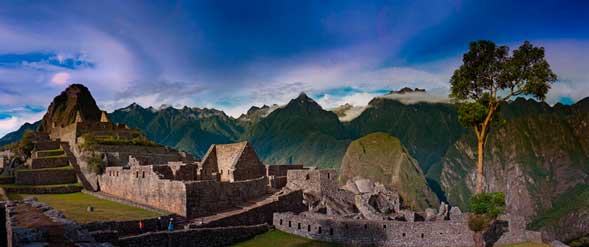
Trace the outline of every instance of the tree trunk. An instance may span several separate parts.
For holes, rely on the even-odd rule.
[[[485,247],[484,239],[482,230],[478,232],[474,232],[473,234],[473,238],[475,245],[475,247]]]
[[[479,193],[483,192],[483,178],[484,180],[483,173],[483,162],[484,148],[483,150],[484,144],[484,139],[478,138],[477,137],[478,145],[478,158],[477,165],[476,184],[476,188],[475,193]]]

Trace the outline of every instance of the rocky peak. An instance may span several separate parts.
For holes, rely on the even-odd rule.
[[[293,99],[287,104],[285,108],[294,110],[295,109],[303,110],[305,112],[310,112],[323,111],[323,109],[318,103],[308,96],[303,92],[297,97],[298,98]]]
[[[98,107],[88,88],[81,84],[72,84],[57,96],[54,98],[42,120],[40,130],[44,131],[48,131],[55,127],[66,126],[75,122],[76,118],[78,114],[82,121],[100,121],[102,112]]]
[[[412,89],[408,87],[404,87],[397,91],[393,90],[388,93],[391,94],[404,94],[408,93],[423,92],[425,93],[427,91],[424,89],[416,88]]]

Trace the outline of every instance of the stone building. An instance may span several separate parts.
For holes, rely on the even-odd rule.
[[[226,181],[231,182],[258,178],[265,175],[265,168],[257,156],[254,150],[249,142],[238,142],[240,143],[224,144],[213,144],[203,158],[202,165],[199,173],[204,178],[216,176],[213,174],[218,173],[221,181]]]
[[[272,166],[265,166],[261,163],[254,150],[248,142],[243,142],[232,144],[220,144],[212,145],[202,161],[186,162],[173,161],[162,164],[153,164],[146,160],[131,155],[127,166],[107,167],[104,174],[98,177],[101,192],[140,204],[167,211],[189,218],[211,215],[221,211],[233,208],[252,200],[265,196],[274,189],[284,186],[270,186],[269,177],[265,175],[267,169],[284,174],[287,168],[301,168],[302,166],[279,168]]]

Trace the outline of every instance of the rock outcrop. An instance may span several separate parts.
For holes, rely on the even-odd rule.
[[[392,190],[398,191],[402,198],[404,203],[416,210],[424,210],[429,207],[437,207],[439,203],[437,198],[427,185],[424,175],[417,161],[413,159],[398,139],[385,133],[377,132],[366,136],[354,141],[349,145],[343,160],[339,178],[340,184],[344,184],[349,180],[357,176],[369,179],[382,184],[386,187]]]
[[[99,122],[101,118],[102,112],[98,107],[88,88],[80,84],[72,84],[59,95],[54,98],[42,120],[39,130],[42,131],[48,132],[53,128],[66,126],[75,122],[77,117],[84,121],[92,121]]]

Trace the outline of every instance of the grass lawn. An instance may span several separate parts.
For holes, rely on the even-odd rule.
[[[0,187],[7,188],[49,188],[53,187],[72,186],[76,186],[81,187],[80,183],[73,183],[69,184],[63,184],[45,185],[31,185],[13,184],[0,184]]]
[[[73,170],[73,167],[67,164],[63,165],[65,166],[58,167],[46,168],[33,169],[25,168],[17,169],[16,172],[35,172],[42,171],[59,170]]]
[[[503,245],[499,247],[550,247],[550,245],[542,243],[524,242],[525,243],[521,243],[510,245]]]
[[[322,242],[309,239],[276,230],[271,230],[263,234],[257,236],[250,240],[242,242],[232,246],[235,247],[259,247],[270,246],[293,247],[337,247],[344,246],[339,244]]]
[[[85,223],[97,221],[120,221],[152,218],[162,215],[154,212],[99,198],[79,192],[78,193],[64,194],[26,194],[8,195],[12,198],[18,197],[19,198],[35,197],[40,201],[48,204],[60,211],[69,219],[73,220],[80,223]],[[94,212],[88,212],[86,208],[90,205],[94,207]]]

